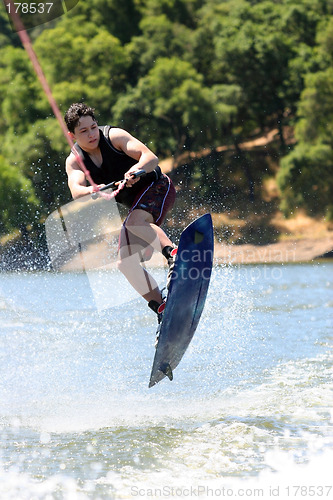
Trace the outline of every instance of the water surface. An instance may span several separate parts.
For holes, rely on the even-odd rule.
[[[84,274],[64,273],[1,273],[0,293],[0,499],[55,499],[164,498],[241,496],[240,487],[251,496],[291,498],[302,494],[302,498],[333,498],[331,474],[333,433],[332,428],[332,263],[271,266],[215,267],[204,313],[194,338],[171,382],[166,379],[149,390],[148,385],[154,353],[155,317],[140,298],[102,312],[97,312],[87,278]],[[118,281],[114,274],[115,294]]]

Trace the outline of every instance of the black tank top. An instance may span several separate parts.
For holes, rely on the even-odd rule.
[[[93,180],[97,184],[107,184],[114,181],[118,181],[123,179],[125,173],[138,161],[115,148],[109,138],[109,132],[112,126],[103,126],[99,127],[100,133],[100,138],[99,145],[102,157],[102,165],[99,167],[93,162],[88,153],[81,149],[76,142],[75,149],[81,156]],[[144,189],[144,187],[159,179],[161,172],[159,166],[154,171],[143,177],[130,188],[125,187],[116,197],[116,201],[130,208],[138,194]]]

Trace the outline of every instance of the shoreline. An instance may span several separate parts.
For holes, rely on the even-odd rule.
[[[215,241],[214,256],[214,265],[232,264],[239,265],[302,263],[308,263],[318,259],[331,259],[333,255],[333,234],[329,234],[324,237],[313,238],[309,237],[291,238],[265,245],[243,244],[228,244]],[[50,265],[47,253],[31,246],[22,244],[13,247],[0,255],[0,272],[50,270]],[[100,261],[102,256],[106,256],[103,242],[88,246],[84,261],[91,264],[84,267],[88,270],[96,268],[96,262]],[[61,267],[60,271],[69,272],[78,272],[83,270],[81,254],[76,254]],[[160,253],[155,255],[149,262],[149,267],[161,267]]]
[[[309,239],[288,240],[266,245],[258,246],[250,244],[232,245],[223,244],[215,241],[214,256],[214,265],[245,265],[268,264],[309,263],[317,259],[324,258],[332,258],[333,246],[333,234],[332,236],[313,240]],[[88,247],[84,256],[85,270],[97,269],[95,265],[89,266],[89,262],[94,263],[98,262],[103,253],[103,243]],[[61,271],[66,272],[76,272],[83,271],[82,262],[82,255],[76,255],[61,267]],[[164,266],[160,254],[154,254],[152,258],[149,262],[149,268],[159,267]],[[110,264],[106,267],[110,270],[116,267],[115,261]]]
[[[230,245],[219,243],[215,244],[215,261],[219,264],[262,264],[295,263],[310,262],[316,259],[325,258],[332,258],[333,246],[333,235],[328,237],[315,239],[303,238],[305,239],[292,239],[261,246],[252,244]]]

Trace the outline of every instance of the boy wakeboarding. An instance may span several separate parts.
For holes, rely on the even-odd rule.
[[[76,142],[75,147],[76,153],[80,155],[94,183],[100,188],[114,181],[126,180],[125,186],[117,195],[115,199],[129,210],[120,232],[118,260],[117,266],[137,292],[147,301],[149,306],[158,316],[158,322],[161,323],[162,313],[165,305],[159,288],[155,280],[140,264],[149,259],[153,250],[160,251],[169,263],[168,281],[170,278],[175,259],[176,248],[160,226],[165,219],[167,212],[171,210],[175,200],[175,189],[170,178],[161,172],[157,157],[151,150],[125,130],[111,126],[99,127],[93,109],[82,103],[73,103],[64,116],[70,137]],[[75,155],[72,151],[66,160],[66,170],[69,188],[74,199],[94,193],[95,187],[88,184],[85,174],[80,166]],[[136,173],[143,170],[147,173],[144,177],[135,177]]]

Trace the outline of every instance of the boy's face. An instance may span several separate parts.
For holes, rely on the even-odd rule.
[[[86,151],[94,150],[98,147],[99,143],[99,131],[97,122],[90,116],[84,116],[80,118],[78,125],[74,128],[74,133],[69,132],[69,133],[73,140],[76,140],[79,146]]]

